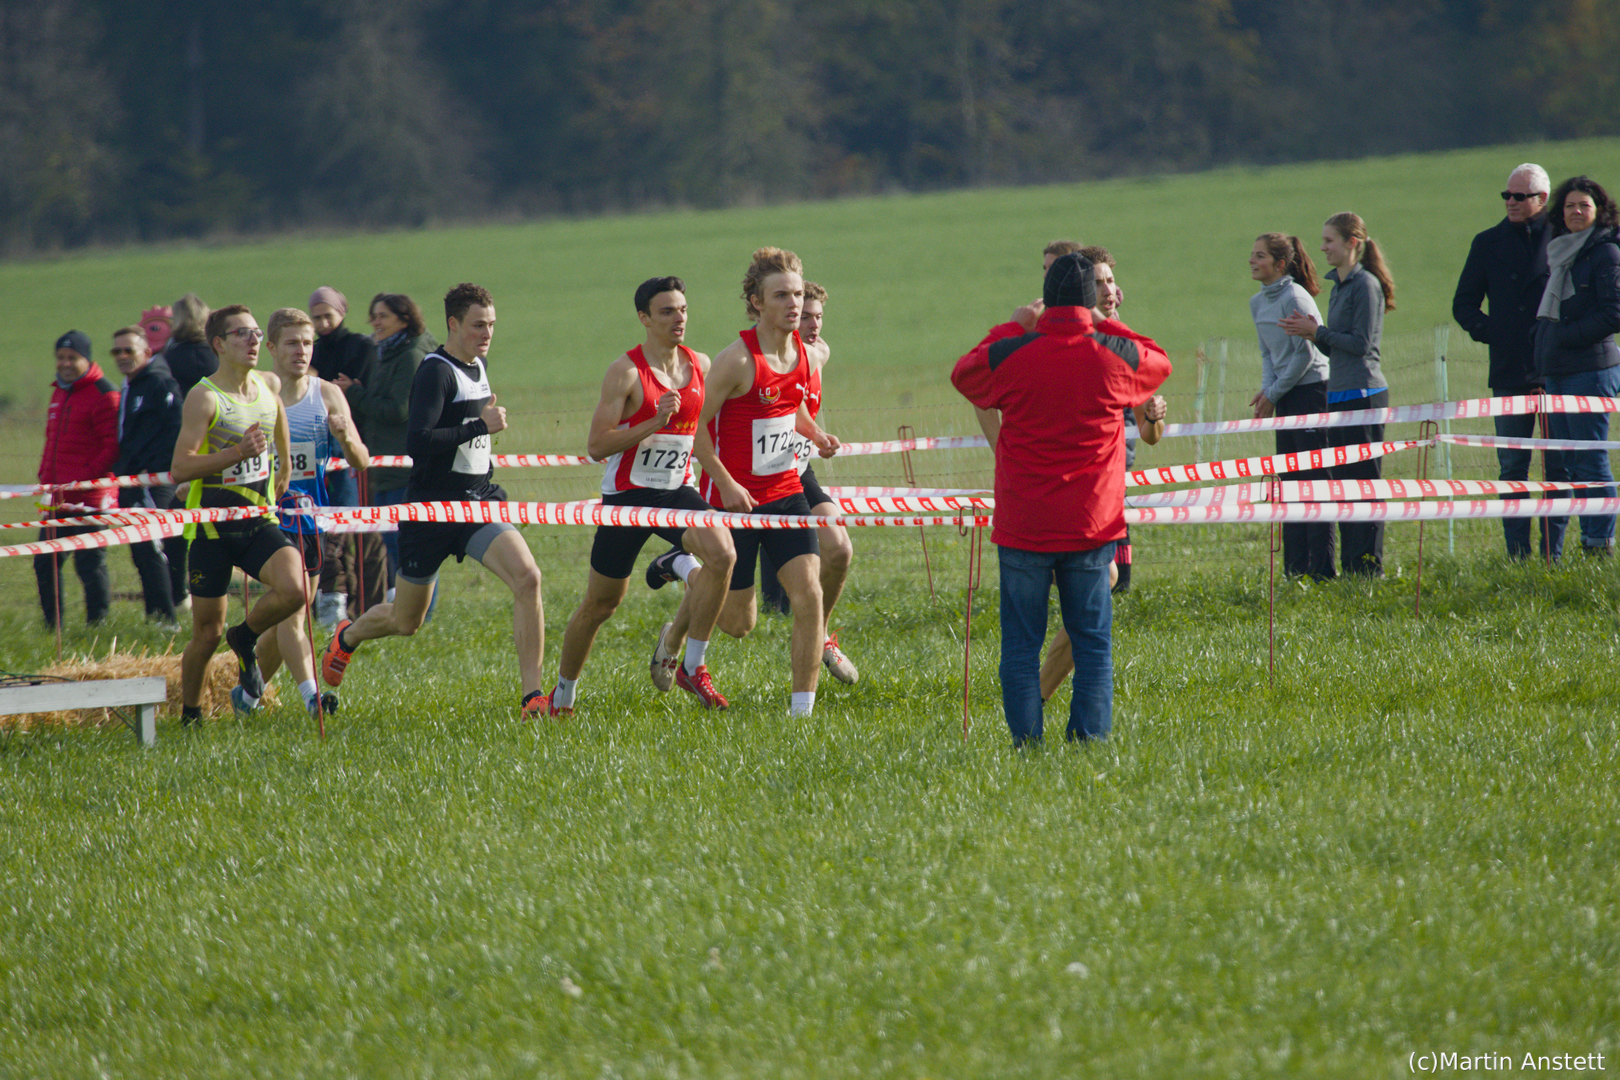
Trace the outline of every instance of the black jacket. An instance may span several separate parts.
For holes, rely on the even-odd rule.
[[[363,439],[369,438],[368,426],[362,412],[364,388],[374,376],[378,358],[377,344],[370,337],[340,325],[330,333],[316,338],[312,359],[312,367],[320,378],[333,382],[340,373],[362,385],[349,387],[344,394],[355,418],[356,427]]]
[[[205,341],[188,342],[171,341],[162,355],[171,375],[180,388],[183,398],[199,381],[217,372],[219,364],[218,356]]]
[[[1504,220],[1475,236],[1455,291],[1452,316],[1473,339],[1489,346],[1489,386],[1501,393],[1523,392],[1538,387],[1542,379],[1536,369],[1531,340],[1538,306],[1547,280],[1546,251],[1550,225],[1544,212],[1522,226]],[[1488,304],[1488,314],[1480,309],[1483,301]]]
[[[183,394],[163,358],[157,356],[127,382],[120,401],[118,416],[119,452],[113,468],[116,475],[167,471],[171,465],[182,419]]]
[[[1613,337],[1620,329],[1620,242],[1615,229],[1593,226],[1594,237],[1577,253],[1569,272],[1574,294],[1561,302],[1559,321],[1538,320],[1535,351],[1538,368],[1543,375],[1567,375],[1599,370],[1620,365],[1620,351]]]

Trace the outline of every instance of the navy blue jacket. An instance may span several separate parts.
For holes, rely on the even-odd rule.
[[[1472,339],[1489,346],[1489,386],[1500,393],[1520,393],[1537,388],[1542,383],[1533,358],[1532,333],[1548,274],[1546,257],[1549,223],[1544,213],[1519,226],[1506,219],[1475,236],[1458,282],[1453,302],[1453,317]],[[1482,302],[1488,304],[1488,313],[1481,310]]]
[[[118,416],[119,452],[113,470],[116,475],[168,471],[172,463],[182,419],[183,395],[162,356],[152,359],[127,382],[121,396]]]
[[[1615,229],[1594,227],[1596,234],[1581,250],[1571,265],[1570,278],[1574,293],[1562,302],[1558,322],[1542,320],[1536,330],[1536,361],[1542,375],[1567,375],[1599,370],[1620,365],[1620,351],[1613,337],[1620,329],[1620,244]]]

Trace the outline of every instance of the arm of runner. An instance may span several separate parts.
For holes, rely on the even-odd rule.
[[[832,458],[842,444],[836,437],[826,432],[810,417],[807,402],[801,401],[796,415],[795,430],[810,440],[818,449],[819,455],[824,458]]]
[[[407,425],[407,453],[414,458],[424,458],[436,452],[448,450],[484,435],[492,435],[506,426],[505,409],[496,405],[494,394],[485,406],[480,419],[459,425],[437,427],[446,402],[454,400],[456,381],[446,365],[435,361],[430,368],[425,360],[413,381]],[[492,420],[499,423],[499,427],[492,426]]]
[[[328,414],[328,429],[341,447],[346,461],[354,470],[364,470],[369,466],[370,454],[354,425],[346,397],[333,384],[323,380],[321,387]]]
[[[290,429],[285,409],[277,395],[276,402],[277,415],[274,430],[274,436],[276,452],[274,482],[273,486],[276,502],[280,500],[290,487],[291,474]]]
[[[720,495],[723,509],[743,513],[753,509],[756,504],[751,495],[735,480],[721,463],[709,429],[710,423],[719,412],[726,400],[741,393],[749,385],[744,376],[751,369],[751,358],[739,345],[729,346],[714,358],[705,387],[705,398],[694,440],[693,453]]]
[[[187,397],[182,413],[182,423],[170,468],[177,484],[224,472],[226,468],[265,452],[268,444],[264,433],[258,424],[251,425],[237,445],[209,454],[199,453],[205,443],[209,427],[216,410],[215,392],[199,385]]]
[[[587,453],[593,460],[600,461],[634,446],[647,436],[663,427],[679,406],[680,396],[677,391],[666,391],[655,403],[656,412],[653,416],[630,428],[620,430],[620,424],[641,406],[643,391],[633,363],[622,356],[611,365],[604,379],[601,396],[590,423],[587,441]]]

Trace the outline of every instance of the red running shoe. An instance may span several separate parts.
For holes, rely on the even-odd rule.
[[[714,687],[706,665],[700,665],[694,674],[688,675],[683,663],[676,668],[675,685],[692,694],[708,709],[726,710],[730,704]]]
[[[341,644],[341,633],[352,624],[351,620],[344,619],[339,621],[333,635],[322,656],[321,673],[324,680],[329,686],[336,687],[340,685],[347,667],[352,659],[353,651],[344,649]]]

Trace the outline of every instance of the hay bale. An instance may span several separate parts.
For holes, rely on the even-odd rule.
[[[139,654],[112,652],[100,659],[75,658],[46,669],[42,674],[73,681],[82,681],[160,676],[166,680],[167,702],[157,707],[160,715],[178,717],[181,710],[181,655],[172,651],[150,656],[144,648]],[[237,685],[236,658],[227,648],[211,657],[203,686],[202,707],[205,716],[229,715],[231,710],[230,691]],[[24,729],[32,726],[54,724],[101,724],[116,722],[108,709],[88,709],[19,715],[0,719]],[[277,700],[277,688],[270,684],[262,701],[263,706],[273,706]]]

